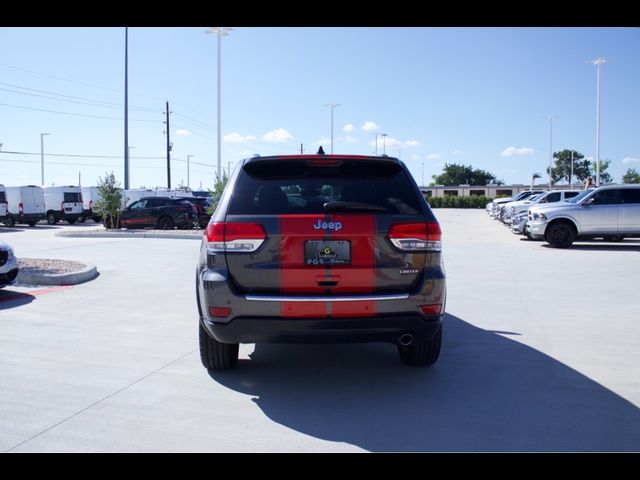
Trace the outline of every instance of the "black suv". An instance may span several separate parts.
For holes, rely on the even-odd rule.
[[[168,230],[177,227],[182,229],[193,228],[197,223],[197,214],[196,209],[192,204],[185,200],[165,197],[144,197],[134,202],[121,212],[118,228],[134,228],[151,227]]]
[[[213,204],[213,199],[209,197],[179,197],[179,198],[187,201],[195,206],[197,214],[197,223],[200,228],[205,228],[209,222],[211,215],[207,211],[209,207]]]
[[[248,158],[229,180],[218,206],[205,232],[196,273],[196,291],[199,314],[201,361],[209,371],[235,367],[240,343],[273,342],[309,343],[360,342],[390,342],[397,345],[404,364],[422,366],[435,363],[440,351],[446,294],[445,275],[441,257],[441,233],[439,224],[405,165],[396,158],[344,155],[298,155]]]

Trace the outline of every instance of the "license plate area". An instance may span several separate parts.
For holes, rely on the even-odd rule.
[[[338,265],[350,264],[351,260],[351,242],[347,240],[310,240],[304,242],[304,263],[311,266]]]

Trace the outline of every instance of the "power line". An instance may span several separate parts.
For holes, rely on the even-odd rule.
[[[0,66],[3,67],[26,72],[33,74],[64,81],[90,87],[120,93],[124,91],[116,89],[100,86],[78,81],[39,72],[27,69],[6,64],[0,62]],[[160,100],[166,100],[163,98],[153,96],[140,94],[136,94],[132,93],[132,95]]]
[[[81,154],[67,154],[51,153],[47,153],[46,156],[59,157],[77,157],[94,158],[121,159],[122,156],[99,155]],[[0,153],[5,154],[35,155],[41,156],[41,153],[8,151],[4,150]],[[166,157],[150,156],[133,156],[129,158],[140,159],[163,159]]]
[[[11,104],[0,103],[0,106],[29,110],[66,115],[83,117],[104,119],[117,120],[123,120],[123,118],[117,117],[111,117],[95,115],[74,113],[75,112],[67,112],[29,107]],[[157,123],[160,121],[153,120],[131,119],[129,121],[146,122],[153,123]]]
[[[70,99],[79,100],[83,102],[88,102],[91,104],[97,104],[97,106],[110,106],[114,108],[121,108],[124,104],[113,102],[109,102],[101,100],[75,96],[44,90],[25,87],[18,85],[4,82],[0,82],[0,85],[8,86],[14,88],[53,95]],[[131,106],[128,108],[136,110],[157,113],[157,109],[142,107]],[[24,95],[38,96],[40,95],[31,94],[8,89],[0,89],[1,90]],[[53,100],[64,101],[73,101],[71,100],[64,100],[45,96],[41,98],[49,98]],[[78,103],[77,101],[72,103]]]

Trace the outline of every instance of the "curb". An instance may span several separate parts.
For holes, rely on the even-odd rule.
[[[167,234],[137,233],[129,232],[98,232],[94,233],[88,232],[56,232],[55,236],[63,237],[86,238],[149,238],[172,239],[202,240],[203,234],[201,233],[195,235],[189,234],[184,234],[180,235],[167,233]]]
[[[33,273],[24,270],[20,270],[15,283],[29,285],[58,285],[62,286],[67,285],[73,285],[86,282],[97,277],[99,274],[95,265],[89,265],[85,268],[75,272],[59,274]]]

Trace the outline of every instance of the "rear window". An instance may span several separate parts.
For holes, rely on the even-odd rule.
[[[406,173],[399,164],[363,160],[343,161],[339,166],[311,166],[302,161],[291,161],[277,160],[250,163],[243,168],[235,186],[227,214],[236,215],[267,214],[271,215],[284,214],[311,214],[326,213],[322,206],[327,202],[355,202],[378,206],[384,208],[384,213],[399,214],[423,214],[423,199],[417,193]]]
[[[4,191],[0,191],[0,203],[6,203],[6,196]]]
[[[81,203],[82,201],[81,194],[79,193],[65,192],[64,195],[64,202],[67,203]]]

